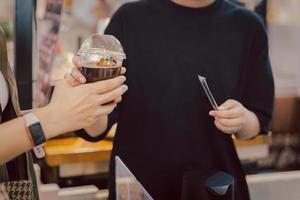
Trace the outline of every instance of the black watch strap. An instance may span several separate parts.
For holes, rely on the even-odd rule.
[[[45,143],[46,142],[46,138],[40,123],[38,122],[37,122],[33,124],[28,127],[29,131],[30,129],[31,136],[35,146],[37,146]]]

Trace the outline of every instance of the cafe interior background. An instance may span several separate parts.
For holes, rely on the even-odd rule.
[[[275,79],[276,91],[275,109],[272,124],[272,130],[267,136],[260,136],[250,141],[235,141],[236,147],[246,173],[251,196],[255,200],[280,200],[284,199],[295,200],[300,200],[300,129],[300,13],[300,0],[231,0],[261,14],[265,21],[269,36],[271,62]],[[64,74],[72,67],[72,57],[79,48],[82,41],[92,33],[102,33],[116,9],[129,0],[0,0],[0,24],[5,30],[8,42],[9,58],[11,64],[15,69],[20,95],[20,102],[23,110],[46,104],[53,85],[57,80],[62,79]],[[106,139],[96,143],[89,143],[71,134],[50,140],[45,147],[46,154],[45,159],[36,161],[35,169],[38,176],[39,190],[42,199],[56,200],[77,199],[106,199],[108,194],[107,187],[108,165],[114,132],[117,125],[115,125]]]

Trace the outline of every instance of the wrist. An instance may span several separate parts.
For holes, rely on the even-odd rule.
[[[61,123],[57,117],[53,112],[51,108],[51,105],[47,105],[47,106],[37,109],[34,113],[39,120],[47,140],[54,137],[59,135],[61,133],[60,126],[59,124]]]
[[[259,125],[258,120],[255,114],[251,111],[246,108],[244,108],[245,110],[245,114],[243,126],[241,128],[236,134],[236,137],[240,139],[250,139],[258,135],[259,131]]]
[[[92,125],[88,127],[85,127],[84,129],[88,134],[89,135],[93,137],[99,136],[101,134],[107,129],[108,116],[107,115],[105,116],[98,117],[100,118]]]

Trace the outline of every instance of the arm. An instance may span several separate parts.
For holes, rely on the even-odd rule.
[[[242,71],[240,84],[241,90],[239,101],[229,100],[220,106],[220,111],[211,111],[209,115],[215,117],[215,123],[217,128],[223,132],[231,134],[235,133],[238,139],[249,139],[254,137],[260,133],[268,133],[273,110],[274,98],[274,82],[269,58],[268,45],[268,40],[266,32],[263,25],[256,18],[255,22],[254,33],[252,37],[250,49],[248,57],[245,62],[245,66]]]
[[[253,138],[259,134],[261,129],[259,121],[256,115],[251,111],[247,109],[246,108],[245,115],[245,121],[244,125],[240,130],[240,131],[236,133],[236,136],[238,139],[245,140]]]
[[[88,127],[84,128],[85,132],[90,136],[94,138],[95,138],[105,133],[105,131],[108,131],[115,122],[114,122],[110,124],[109,122],[109,118],[106,114],[106,116],[99,117],[99,119],[92,125]],[[115,104],[119,104],[122,100],[122,97],[119,97],[113,101]],[[124,74],[126,70],[125,67],[124,69],[123,67],[122,74]],[[114,110],[113,112],[115,112]]]
[[[104,133],[107,128],[108,124],[108,117],[106,116],[104,116],[98,119],[96,123],[95,123],[89,127],[84,128],[84,129],[88,135],[92,137],[96,137]]]
[[[98,119],[95,123],[88,127],[83,127],[83,130],[75,131],[79,134],[82,134],[84,131],[83,135],[84,134],[88,134],[90,137],[95,138],[99,136],[104,133],[107,128],[108,121],[108,117],[106,116],[102,116],[98,118]],[[80,58],[79,56],[74,56],[72,60],[73,60],[73,62],[76,67],[73,68],[70,75],[66,74],[68,75],[68,81],[70,85],[75,86],[86,83],[86,79],[85,78],[78,69],[79,68],[81,67]],[[122,74],[124,74],[126,70],[124,68],[122,71]],[[116,101],[114,102],[118,103],[121,101],[117,102]]]
[[[56,85],[50,104],[43,108],[38,109],[34,113],[40,121],[43,130],[47,139],[57,136],[64,133],[73,131],[85,127],[90,127],[102,117],[111,113],[116,106],[116,103],[106,104],[118,98],[127,91],[127,86],[123,84],[125,80],[125,76],[119,76],[119,77],[112,79],[95,83],[82,85],[74,87],[70,86],[66,81],[62,81]],[[4,163],[24,152],[32,148],[31,139],[29,135],[23,118],[20,117],[16,119],[0,125],[0,164]]]
[[[211,111],[209,114],[215,118],[215,123],[216,127],[224,133],[231,134],[235,134],[238,139],[247,140],[245,139],[250,139],[258,135],[261,129],[259,121],[256,115],[251,111],[246,108],[240,103],[238,101],[232,100],[227,100],[226,102],[219,107],[219,111]]]
[[[33,148],[33,145],[30,138],[30,134],[28,133],[27,128],[25,124],[25,120],[21,117],[15,119],[0,125],[0,165],[1,165],[19,155]],[[43,128],[47,139],[51,138],[59,134],[56,130],[59,130],[56,125],[55,117],[47,117],[48,113],[48,107],[41,108],[43,109],[39,109],[34,113],[38,117],[41,122]]]
[[[90,126],[84,128],[76,132],[79,137],[82,137],[87,140],[94,141],[101,140],[101,138],[106,136],[104,135],[111,124],[107,123],[109,122],[109,118],[106,114],[106,116],[102,116],[98,118],[98,119],[95,123]],[[75,86],[82,84],[84,84],[86,81],[85,77],[83,76],[77,68],[81,66],[80,62],[80,58],[78,56],[74,56],[76,57],[73,57],[73,63],[74,63],[76,67],[72,69],[72,73],[71,77],[70,75],[68,80],[70,85]],[[122,97],[120,96],[112,101],[114,104],[118,104],[122,101]],[[122,67],[121,71],[121,75],[124,75],[126,72],[126,68]]]
[[[25,122],[22,118],[19,118],[0,125],[1,134],[0,135],[0,165],[2,165],[16,156],[31,149],[32,147],[31,143],[27,135],[25,127]]]
[[[112,124],[113,125],[116,121],[115,116],[111,117],[105,116],[103,116],[96,122],[91,126],[87,127],[84,127],[84,130],[81,130],[77,131],[77,135],[84,138],[85,139],[91,141],[97,141],[102,139],[106,136],[105,135]],[[126,51],[124,39],[123,28],[123,18],[124,6],[121,6],[113,15],[109,24],[105,31],[105,34],[114,36],[120,41],[123,46],[125,51]],[[72,84],[83,84],[85,83],[85,79],[78,70],[74,69],[72,74],[74,79]],[[73,62],[76,67],[79,68],[81,67],[80,60],[81,59],[77,56],[73,57]],[[126,72],[126,68],[122,67],[121,74],[125,74]],[[119,103],[123,99],[119,98],[114,100],[115,103]]]

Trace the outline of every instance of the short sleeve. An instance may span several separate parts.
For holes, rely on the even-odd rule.
[[[247,62],[245,66],[242,93],[241,97],[243,105],[256,114],[258,118],[261,128],[261,134],[268,133],[270,129],[270,123],[272,116],[274,104],[274,83],[270,61],[269,56],[268,37],[265,29],[262,23],[258,23],[256,30],[254,34],[252,42],[248,56]]]
[[[119,10],[118,9],[114,15],[113,15],[109,24],[105,31],[105,34],[111,35],[115,36],[123,45],[123,30],[122,10],[122,6]],[[117,107],[108,117],[108,123],[107,128],[104,133],[100,135],[97,137],[92,137],[86,133],[87,132],[83,129],[81,129],[77,131],[75,131],[76,135],[88,141],[92,142],[96,142],[104,139],[107,135],[112,126],[116,123],[117,123],[119,114],[119,108]]]

